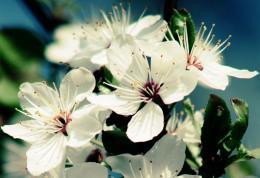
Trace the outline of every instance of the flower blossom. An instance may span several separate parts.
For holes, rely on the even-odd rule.
[[[158,104],[158,100],[162,100],[164,104],[170,104],[181,100],[194,89],[195,83],[190,82],[183,74],[185,71],[186,62],[179,57],[183,55],[175,46],[179,44],[175,42],[164,42],[157,47],[155,55],[151,57],[150,64],[147,58],[143,56],[141,50],[136,50],[132,52],[127,49],[122,48],[117,50],[116,49],[111,51],[109,57],[110,62],[108,66],[115,78],[119,81],[118,85],[106,83],[117,90],[110,94],[104,95],[90,95],[88,98],[91,102],[102,106],[108,108],[121,115],[133,115],[130,122],[128,124],[127,135],[133,142],[141,142],[150,140],[161,132],[164,126],[164,115],[162,109]],[[133,61],[128,68],[124,67],[128,60]],[[116,52],[121,49],[120,53]]]
[[[81,24],[81,33],[77,35],[78,29],[74,33],[78,46],[75,50],[74,56],[69,59],[67,58],[59,58],[58,61],[63,62],[67,62],[74,67],[79,67],[83,66],[93,71],[98,69],[101,66],[107,64],[108,60],[107,56],[108,50],[114,43],[118,43],[118,45],[124,45],[137,46],[146,52],[150,54],[154,47],[156,42],[161,42],[167,30],[167,23],[162,19],[160,15],[152,15],[144,16],[144,13],[140,15],[137,21],[133,22],[131,20],[131,11],[130,6],[127,10],[122,5],[118,6],[112,6],[112,12],[108,14],[101,10],[101,20],[87,24]],[[71,50],[65,50],[68,48],[63,48],[63,46],[70,47],[67,45],[60,45],[59,47],[57,42],[56,49],[61,49],[58,51],[64,51],[68,52]],[[54,49],[53,45],[51,49]]]
[[[78,40],[75,40],[75,36],[73,39],[73,34],[80,33],[81,31],[81,25],[83,24],[77,23],[71,23],[73,24],[69,24],[63,25],[54,30],[54,42],[50,43],[45,49],[45,54],[46,58],[52,62],[57,63],[61,62],[62,63],[68,63],[68,62],[75,54],[80,43]]]
[[[200,140],[201,134],[201,129],[203,125],[203,113],[200,111],[195,111],[194,116],[187,115],[183,120],[182,116],[183,118],[183,114],[181,112],[179,117],[174,113],[172,117],[168,120],[166,128],[167,132],[170,134],[178,135],[181,139],[182,138],[185,143],[201,143],[201,138]]]
[[[113,171],[121,173],[125,178],[185,178],[198,178],[201,176],[193,175],[182,175],[178,176],[183,166],[185,159],[185,145],[183,141],[176,136],[171,135],[167,134],[160,139],[145,155],[135,155],[135,156],[128,154],[123,154],[116,156],[107,157],[106,161],[111,167]]]
[[[103,121],[111,112],[92,104],[88,104],[79,106],[86,97],[88,95],[92,92],[95,86],[95,79],[91,72],[83,68],[79,68],[71,71],[65,76],[61,82],[59,90],[54,86],[55,89],[53,89],[42,82],[30,83],[24,83],[20,86],[20,90],[18,94],[21,106],[23,110],[18,110],[23,114],[31,119],[12,125],[6,125],[2,127],[3,131],[13,137],[18,138],[30,143],[32,145],[26,153],[27,159],[27,170],[33,175],[37,176],[48,171],[51,171],[57,168],[57,170],[52,172],[59,174],[62,169],[58,169],[64,167],[64,163],[66,158],[66,146],[77,148],[84,146],[98,133],[102,130]]]
[[[205,35],[206,27],[203,22],[195,38],[195,40],[192,46],[189,46],[188,37],[189,39],[186,22],[185,21],[183,25],[184,34],[182,35],[179,34],[178,30],[176,30],[180,46],[175,46],[179,49],[174,50],[184,50],[183,56],[180,57],[187,62],[186,67],[186,72],[191,78],[190,80],[198,81],[205,85],[216,89],[225,90],[228,85],[229,81],[228,80],[228,76],[231,76],[239,78],[252,78],[258,74],[257,70],[252,72],[244,69],[241,70],[227,66],[221,64],[221,58],[222,58],[221,54],[230,44],[229,39],[231,38],[231,34],[225,41],[218,40],[214,46],[212,42],[215,36],[216,35],[212,34],[215,24],[213,24],[207,35]],[[170,33],[173,40],[174,38],[169,30],[169,35]]]

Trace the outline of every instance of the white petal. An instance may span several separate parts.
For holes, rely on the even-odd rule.
[[[108,177],[108,173],[107,169],[103,166],[99,164],[95,163],[83,163],[78,165],[77,165],[70,168],[66,170],[66,178],[84,178],[82,177],[89,178],[106,178]]]
[[[151,42],[149,43],[157,42],[161,42],[163,40],[165,33],[167,30],[167,22],[162,19],[160,19],[155,23],[144,29],[139,32],[136,36],[137,39],[141,39],[147,41]]]
[[[41,131],[43,130],[39,130],[40,126],[40,123],[37,121],[33,120],[29,120],[27,121],[23,121],[17,124],[11,125],[6,125],[1,127],[2,130],[7,134],[15,138],[18,138],[31,143],[37,141],[45,139],[51,135],[46,132]]]
[[[102,131],[103,125],[103,121],[109,116],[110,112],[98,106],[89,104],[80,109],[73,112],[71,116],[72,120],[68,125],[66,129],[69,137],[69,140],[68,145],[72,147],[80,147],[85,145],[97,134]]]
[[[110,60],[109,66],[108,66],[111,71],[111,72],[116,79],[120,81],[120,85],[128,88],[131,90],[135,89],[132,87],[137,84],[142,86],[147,82],[148,74],[150,69],[149,67],[148,60],[143,56],[143,52],[139,49],[138,48],[130,50],[130,49],[126,50],[122,50],[122,52],[118,52],[122,49],[120,48],[115,49],[114,51],[111,50],[109,54],[110,56],[109,60]]]
[[[216,69],[215,64],[205,64],[203,70],[200,72],[199,81],[203,84],[212,88],[216,89],[225,90],[225,89],[228,85],[228,83],[229,83],[227,74],[223,73],[223,72]]]
[[[160,172],[171,171],[172,175],[178,175],[183,166],[185,158],[185,147],[186,147],[183,141],[175,136],[167,134],[168,135],[163,136],[152,148],[151,150],[147,152],[145,156],[147,157],[147,159],[152,161],[153,163],[153,170],[156,172]],[[165,153],[166,154],[168,155],[166,157]]]
[[[82,147],[78,148],[76,148],[68,147],[68,153],[67,153],[69,158],[72,162],[72,163],[76,164],[74,163],[81,163],[86,162],[87,157],[90,155],[93,150],[97,149],[93,144],[89,143],[88,143]]]
[[[203,178],[201,176],[195,175],[189,175],[185,174],[183,175],[175,177],[178,178]]]
[[[63,161],[58,166],[53,169],[52,169],[46,173],[47,174],[46,177],[55,178],[63,178],[64,176],[64,170],[66,159],[66,157],[64,157]],[[44,173],[44,176],[42,175],[44,178],[45,175]]]
[[[69,61],[75,54],[75,49],[77,49],[78,43],[76,43],[76,40],[72,40],[70,41],[66,41],[53,43],[47,46],[45,50],[45,55],[51,62],[60,63],[65,63],[69,62]]]
[[[151,68],[152,78],[158,83],[162,82],[162,83],[166,80],[170,78],[176,78],[184,72],[186,67],[186,55],[184,50],[179,45],[176,41],[169,41],[165,42],[159,43],[158,47],[155,49],[153,54],[151,58]]]
[[[161,97],[165,104],[169,104],[182,100],[186,94],[187,93],[186,90],[185,86],[179,82],[174,82],[176,83],[166,83],[162,86],[160,91],[159,93]]]
[[[93,56],[99,53],[101,51],[99,50],[92,50],[88,48],[87,49],[83,48],[85,49],[82,49],[78,52],[71,58],[69,59],[68,63],[73,67],[84,67],[90,70],[90,71],[94,71],[100,68],[100,65],[92,63],[91,58]]]
[[[245,79],[254,77],[259,74],[257,71],[252,71],[252,72],[245,69],[238,69],[227,66],[222,65],[218,64],[214,64],[215,66],[214,65],[215,70],[218,70],[220,72],[227,74],[227,75],[239,78],[245,78]]]
[[[149,15],[147,16],[146,16],[140,19],[136,22],[131,24],[128,28],[127,30],[129,34],[133,35],[131,36],[135,36],[139,35],[139,33],[152,27],[156,24],[156,25],[161,23],[162,19],[161,21],[161,16],[159,15]],[[155,31],[151,29],[150,32]]]
[[[103,49],[103,50],[96,54],[92,57],[91,58],[91,62],[98,65],[103,66],[101,65],[106,65],[108,61],[107,56],[107,49]]]
[[[142,50],[146,56],[151,56],[155,53],[154,52],[157,48],[159,44],[159,42],[151,42],[144,40],[135,40],[136,46]]]
[[[197,74],[190,71],[186,71],[188,72],[184,72],[183,75],[182,75],[177,78],[173,76],[167,79],[164,83],[159,92],[159,94],[164,102],[166,104],[170,104],[181,100],[186,96],[192,92],[195,88],[197,84],[198,80],[198,78]]]
[[[131,63],[128,68],[125,75],[120,82],[120,84],[127,86],[132,89],[136,82],[137,84],[143,85],[147,82],[148,76],[148,74],[150,70],[148,61],[146,57],[144,57],[143,52],[139,49],[136,48],[132,53],[131,55],[132,59]]]
[[[71,60],[69,63],[71,66],[75,68],[80,67],[84,67],[91,71],[92,72],[96,71],[96,70],[100,69],[101,66],[96,64],[92,63],[90,58],[85,58],[83,59],[75,60]]]
[[[94,51],[98,52],[96,54],[104,49],[106,49],[110,46],[112,38],[112,34],[113,35],[106,25],[102,24],[97,26],[97,24],[96,23],[92,23],[88,25],[84,25],[84,31],[86,34],[85,39],[84,36],[81,38],[80,39],[80,49],[88,50],[90,51]],[[89,53],[87,53],[85,54],[89,56]]]
[[[130,115],[134,114],[138,110],[140,103],[133,103],[130,101],[121,99],[119,97],[112,93],[113,94],[105,95],[97,95],[93,94],[89,96],[88,95],[88,99],[91,103],[96,104],[101,106],[112,110],[118,114],[125,115]]]
[[[164,118],[162,109],[156,104],[152,102],[151,102],[147,104],[133,116],[131,120],[128,124],[127,135],[131,141],[136,142],[142,142],[150,140],[154,137],[158,135],[162,130],[164,125]]]
[[[107,163],[111,166],[113,171],[121,173],[125,178],[142,178],[142,176],[139,174],[142,173],[143,177],[147,177],[146,176],[148,177],[147,172],[148,171],[146,167],[147,165],[148,167],[150,163],[148,162],[144,156],[140,155],[132,156],[134,155],[126,154],[120,154],[122,155],[108,157],[106,160]]]
[[[190,117],[186,118],[185,119],[182,123],[181,120],[178,125],[178,127],[175,132],[179,137],[183,139],[185,143],[200,143],[200,135],[197,130],[199,130],[202,128],[200,127],[197,129],[197,125],[193,125],[192,118],[188,118]]]
[[[199,74],[197,70],[190,69],[192,70],[188,71],[185,71],[180,77],[181,83],[185,86],[187,94],[186,95],[190,94],[196,87],[199,80]]]
[[[65,156],[66,150],[66,138],[62,133],[58,133],[47,139],[41,140],[37,143],[33,144],[27,152],[26,154],[27,156],[27,166],[28,170],[32,175],[37,176],[54,168],[55,168],[60,165],[63,161]]]
[[[87,95],[93,91],[95,86],[95,78],[92,73],[88,70],[84,68],[77,68],[79,69],[74,69],[72,70],[68,73],[66,75],[61,82],[60,87],[60,94],[62,102],[65,106],[64,106],[66,111],[68,111],[73,107],[75,103],[78,103],[85,99]]]
[[[37,117],[45,118],[46,119],[54,117],[56,114],[60,112],[60,108],[59,99],[58,93],[54,90],[46,85],[46,84],[41,82],[31,83],[26,82],[20,85],[20,90],[18,94],[19,100],[20,100],[20,104],[23,109],[27,111],[34,116]]]
[[[78,47],[79,43],[79,40],[74,40],[72,34],[75,33],[81,33],[82,29],[81,28],[81,24],[71,24],[67,25],[63,25],[57,28],[54,33],[55,42],[48,45],[45,50],[45,55],[50,61],[58,63],[58,62],[62,62],[64,63],[68,62],[75,53],[75,51]]]
[[[131,38],[123,39],[120,37],[119,37],[115,39],[111,45],[111,47],[107,50],[108,62],[107,66],[108,68],[116,79],[120,81],[123,77],[127,71],[127,70],[132,62],[132,52],[134,49],[134,47],[129,44],[132,41]]]
[[[153,53],[157,45],[157,42],[161,42],[163,39],[165,35],[165,33],[167,29],[167,23],[158,15],[156,16],[147,16],[143,18],[138,22],[136,23],[140,25],[135,26],[132,35],[134,35],[136,39],[135,40],[135,41],[140,49],[142,49],[147,56],[151,56]],[[130,26],[133,27],[133,25]]]
[[[74,23],[76,24],[70,24],[62,25],[55,29],[54,36],[55,39],[59,41],[64,41],[66,40],[77,41],[73,39],[73,35],[71,34],[76,33],[80,33],[82,32],[82,28],[80,27],[84,24]]]

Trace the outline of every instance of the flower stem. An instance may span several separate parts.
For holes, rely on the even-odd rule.
[[[89,142],[95,145],[100,148],[104,148],[104,147],[103,143],[97,140],[94,139]]]

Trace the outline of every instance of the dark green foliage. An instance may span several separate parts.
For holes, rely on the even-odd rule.
[[[127,135],[123,132],[119,130],[114,130],[116,131],[106,131],[102,132],[102,141],[105,148],[108,153],[112,155],[116,155],[124,153],[136,154],[137,152],[137,148],[135,144],[130,140],[128,139]]]
[[[173,14],[170,20],[169,25],[171,31],[174,36],[175,40],[179,40],[177,36],[176,30],[178,30],[179,35],[182,36],[183,36],[184,32],[184,26],[185,20],[187,25],[187,30],[189,46],[190,50],[191,50],[192,47],[195,40],[196,33],[195,28],[195,26],[191,16],[187,10],[183,9],[179,10],[174,10]],[[169,33],[168,36],[169,38]]]
[[[218,177],[225,173],[224,169],[231,164],[238,161],[247,160],[253,158],[249,151],[241,144],[241,140],[247,128],[248,124],[248,104],[242,100],[235,98],[234,97],[231,101],[233,108],[237,116],[237,119],[231,123],[230,113],[224,101],[219,97],[215,95],[211,95],[205,112],[204,123],[202,130],[202,137],[201,135],[202,146],[201,155],[203,160],[203,164],[200,168],[200,173],[203,177],[207,178],[214,177]],[[235,149],[238,151],[235,155],[233,152]]]
[[[40,76],[40,65],[39,61],[43,58],[43,54],[44,46],[41,40],[33,33],[29,31],[24,29],[14,28],[4,29],[0,31],[0,104],[8,106],[17,106],[18,104],[17,93],[19,84],[25,81],[39,80]]]

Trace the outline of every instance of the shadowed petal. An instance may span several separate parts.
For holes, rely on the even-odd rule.
[[[141,142],[151,140],[152,138],[156,136],[162,131],[164,123],[163,124],[164,119],[163,112],[161,108],[156,104],[152,102],[151,102],[147,104],[134,115],[131,120],[128,124],[127,135],[133,142]]]
[[[108,177],[108,173],[107,169],[103,166],[99,164],[95,163],[83,163],[78,165],[77,165],[70,168],[66,170],[65,169],[66,174],[66,178],[85,178],[106,178]]]

